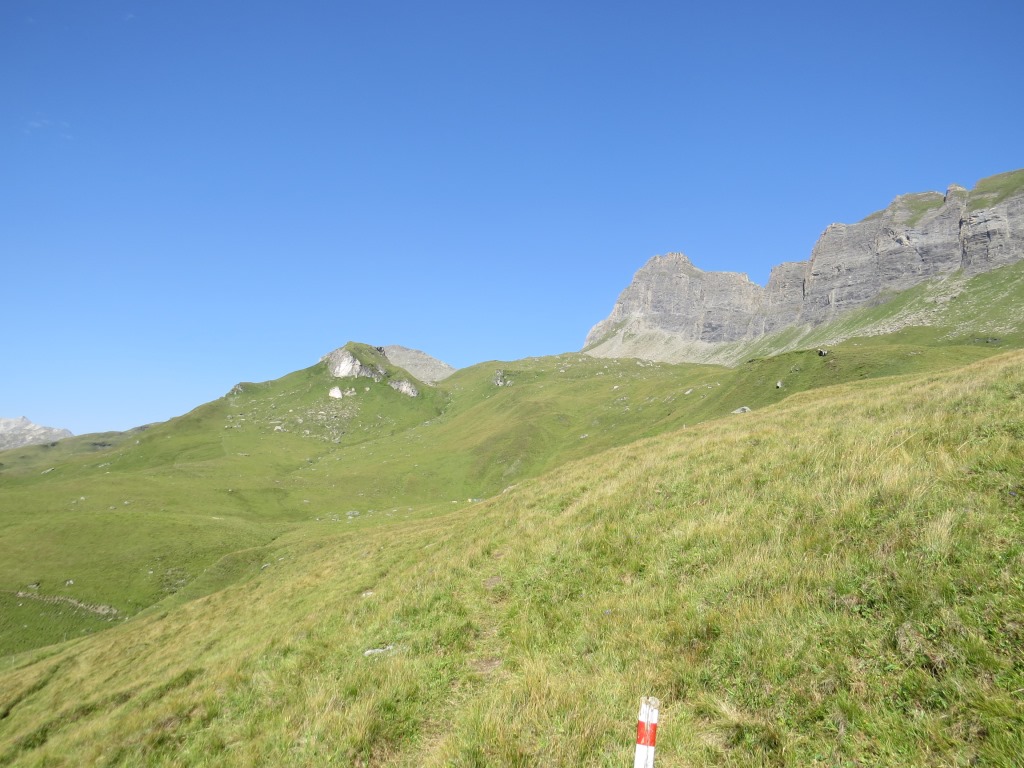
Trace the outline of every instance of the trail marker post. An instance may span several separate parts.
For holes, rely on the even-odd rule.
[[[641,697],[638,720],[636,748],[634,764],[634,768],[654,768],[655,743],[660,701],[654,697]]]

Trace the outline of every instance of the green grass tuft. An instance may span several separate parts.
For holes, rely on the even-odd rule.
[[[972,211],[997,205],[1012,196],[1024,192],[1024,169],[991,176],[981,180],[970,193],[968,209]]]
[[[945,200],[943,194],[933,192],[904,196],[902,203],[908,214],[903,226],[910,228],[915,227],[928,212],[942,207]]]

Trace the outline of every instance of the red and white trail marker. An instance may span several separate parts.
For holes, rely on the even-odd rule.
[[[656,697],[642,697],[640,707],[638,719],[636,748],[634,768],[654,768],[655,743],[660,702]]]

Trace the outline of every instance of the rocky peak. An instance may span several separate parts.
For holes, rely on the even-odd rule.
[[[35,424],[23,416],[18,418],[0,418],[0,450],[20,447],[26,445],[47,443],[73,436],[69,430],[42,426]]]
[[[729,272],[706,272],[698,268],[682,253],[670,253],[663,256],[655,256],[636,273],[632,282],[621,294],[610,316],[592,329],[588,335],[586,345],[595,344],[610,333],[641,318],[643,325],[682,335],[691,340],[706,342],[743,339],[760,333],[760,320],[756,315],[762,289],[745,274]]]

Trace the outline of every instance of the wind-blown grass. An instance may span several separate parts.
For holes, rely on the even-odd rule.
[[[638,697],[653,694],[662,700],[658,765],[1012,765],[1024,751],[1024,553],[1023,354],[1014,352],[953,371],[863,381],[798,394],[760,411],[688,427],[581,459],[484,502],[423,519],[364,515],[340,526],[295,525],[266,549],[244,583],[149,612],[89,638],[7,659],[0,680],[0,762],[15,765],[391,765],[395,766],[622,765],[630,760]]]
[[[798,392],[845,381],[951,367],[994,354],[1015,339],[982,344],[973,339],[940,340],[928,329],[872,340],[851,340],[820,359],[813,349],[753,359],[736,368],[594,359],[580,354],[483,364],[458,372],[436,388],[422,386],[420,397],[410,398],[370,379],[334,379],[322,364],[262,384],[241,384],[226,396],[171,421],[118,435],[92,435],[0,453],[0,600],[18,600],[0,620],[0,656],[95,632],[166,601],[197,597],[240,577],[236,566],[290,532],[384,518],[409,519],[467,505],[565,464],[646,437],[725,416],[742,406],[760,409]],[[1004,292],[980,303],[987,318],[1009,303]],[[380,357],[371,347],[349,345],[358,354]],[[338,385],[351,393],[340,400],[327,396]],[[496,387],[493,376],[500,367],[509,386]],[[107,606],[117,613],[93,613],[81,606]]]

